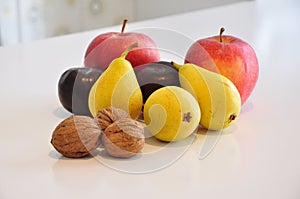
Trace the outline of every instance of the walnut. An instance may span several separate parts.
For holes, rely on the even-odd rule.
[[[144,146],[145,141],[144,140],[144,129],[142,125],[138,122],[130,118],[124,118],[114,122],[105,129],[102,139],[103,146],[108,154],[114,157],[124,158],[128,158],[133,156],[141,152]]]
[[[57,151],[66,157],[73,158],[78,158],[83,157],[88,155],[99,146],[100,142],[100,135],[102,131],[98,126],[96,122],[92,118],[85,116],[71,116],[60,123],[55,129],[52,135],[51,143]]]
[[[130,118],[130,115],[125,111],[121,109],[113,107],[109,107],[104,109],[99,110],[95,118],[100,128],[101,128],[104,132],[106,128],[115,121],[124,118]]]

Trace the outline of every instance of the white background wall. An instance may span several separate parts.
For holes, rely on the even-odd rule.
[[[242,0],[153,0],[0,0],[0,44],[4,45],[13,44],[21,42],[27,42],[38,39],[77,32],[107,26],[123,23],[122,22],[125,17],[131,21],[141,20],[183,12],[239,1]]]
[[[140,20],[148,19],[150,18],[168,15],[184,12],[186,12],[210,7],[215,6],[223,5],[224,4],[237,2],[242,0],[135,0],[136,2],[136,10],[135,17]]]

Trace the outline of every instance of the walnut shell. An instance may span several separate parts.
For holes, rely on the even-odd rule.
[[[117,120],[124,118],[130,118],[130,115],[125,111],[121,109],[113,107],[109,107],[104,109],[99,110],[95,118],[99,126],[103,131],[111,124]]]
[[[83,157],[88,155],[99,146],[100,142],[100,138],[101,130],[98,126],[96,122],[92,118],[85,116],[71,116],[60,123],[55,129],[52,135],[51,143],[55,149],[65,157],[74,158],[78,158]]]
[[[128,158],[133,156],[142,151],[145,142],[144,137],[144,129],[142,125],[138,122],[132,119],[128,118],[124,118],[119,120],[118,120],[108,126],[104,132],[102,139],[103,146],[108,154],[114,157],[124,158]]]

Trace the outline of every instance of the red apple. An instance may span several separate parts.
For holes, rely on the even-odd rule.
[[[97,37],[92,40],[87,49],[85,55],[84,65],[87,67],[99,68],[105,70],[111,62],[113,60],[118,57],[132,44],[138,42],[138,47],[129,52],[126,58],[129,62],[130,61],[133,67],[144,64],[155,62],[160,60],[160,56],[159,51],[154,41],[148,36],[144,34],[140,33],[132,32],[124,33],[125,25],[126,27],[127,20],[124,20],[121,33],[115,32],[110,32],[98,35]]]
[[[259,68],[258,61],[255,53],[253,49],[249,44],[242,40],[233,36],[223,36],[224,28],[221,28],[220,35],[198,40],[189,49],[186,55],[185,60],[186,63],[192,63],[209,70],[215,72],[222,74],[233,82],[237,88],[241,96],[242,104],[247,100],[254,88],[258,78]]]

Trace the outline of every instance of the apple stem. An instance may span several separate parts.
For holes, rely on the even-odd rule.
[[[220,42],[223,42],[222,37],[222,35],[225,30],[225,28],[223,26],[220,30]]]
[[[122,58],[125,58],[130,51],[134,48],[138,47],[138,43],[136,42],[132,44],[127,48],[125,50],[121,55]]]
[[[126,19],[124,19],[121,31],[121,34],[123,34],[128,20]]]

